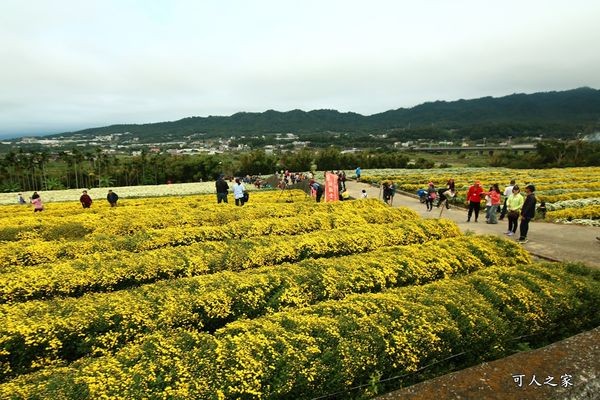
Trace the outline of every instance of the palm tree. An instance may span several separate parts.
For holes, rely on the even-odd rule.
[[[27,153],[23,153],[20,148],[21,153],[19,159],[20,159],[20,163],[23,168],[23,174],[26,185],[25,184],[26,190],[37,190],[37,186],[35,180],[35,164],[33,155]]]
[[[58,159],[66,164],[66,184],[67,188],[71,187],[70,181],[71,169],[73,165],[73,160],[71,156],[71,155],[64,151],[60,151],[58,154]]]
[[[101,175],[103,176],[99,176],[98,179],[100,187],[106,187],[113,186],[115,182],[115,181],[111,176],[107,175]]]
[[[30,190],[28,170],[27,154],[23,150],[22,148],[19,148],[18,152],[15,156],[15,166],[17,178],[23,190]]]
[[[84,157],[80,150],[76,149],[75,148],[72,152],[72,159],[74,164],[75,170],[75,182],[76,188],[80,188],[79,181],[79,170],[78,166],[80,166],[84,159]]]
[[[65,187],[62,183],[59,178],[53,177],[49,177],[51,178],[47,178],[45,184],[46,190],[61,190],[65,189]]]
[[[17,154],[11,150],[5,155],[4,160],[6,167],[9,180],[11,184],[18,184],[18,178],[16,170],[17,170],[18,159]]]
[[[40,186],[43,187],[47,187],[47,177],[46,170],[45,166],[49,159],[49,154],[45,151],[41,151],[43,152],[37,152],[33,155],[35,163],[39,167],[40,171]]]

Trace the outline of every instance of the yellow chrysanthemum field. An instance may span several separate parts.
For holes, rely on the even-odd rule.
[[[513,178],[522,189],[528,184],[535,184],[538,203],[545,202],[548,211],[546,218],[552,222],[587,225],[600,226],[600,167],[580,167],[578,168],[532,169],[484,168],[450,168],[446,169],[392,170],[388,169],[376,170],[365,170],[361,178],[363,182],[379,183],[383,181],[394,181],[399,189],[405,191],[413,193],[420,188],[426,188],[429,181],[440,187],[445,187],[447,181],[452,177],[455,181],[457,193],[456,201],[464,201],[468,188],[475,180],[479,180],[485,189],[497,182],[502,190]]]
[[[527,336],[530,345],[543,344],[599,325],[600,274],[581,265],[534,263],[521,246],[494,236],[463,235],[451,220],[423,220],[412,210],[389,207],[375,199],[316,204],[302,192],[252,192],[249,203],[241,207],[217,203],[214,195],[124,199],[115,209],[100,201],[87,210],[74,203],[51,203],[43,212],[34,214],[27,206],[7,205],[0,209],[0,399],[306,399],[330,395],[334,398],[365,398],[377,386],[382,390],[509,354],[519,345],[517,338]],[[388,377],[403,376],[384,385]]]

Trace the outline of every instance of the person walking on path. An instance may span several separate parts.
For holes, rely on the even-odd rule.
[[[491,189],[486,195],[490,197],[490,207],[488,215],[486,219],[488,224],[498,224],[497,215],[498,209],[501,203],[501,197],[500,190],[498,184],[494,184]]]
[[[236,206],[243,206],[244,204],[244,194],[245,188],[243,184],[241,183],[239,178],[235,178],[235,184],[233,187],[233,192]]]
[[[225,180],[224,181],[223,175],[221,175],[216,182],[217,202],[219,205],[221,202],[228,203],[227,197],[229,186]]]
[[[503,195],[504,195],[504,203],[501,211],[500,220],[503,220],[507,213],[507,198],[512,194],[512,190],[516,183],[515,179],[511,180],[509,185],[505,187]]]
[[[479,211],[480,211],[481,196],[483,192],[483,189],[480,184],[480,181],[475,181],[473,185],[469,189],[467,193],[467,198],[466,202],[468,206],[468,217],[467,222],[470,222],[473,212],[475,215],[475,222],[478,222]]]
[[[359,167],[358,166],[355,170],[356,178],[357,176],[357,181],[360,181],[361,173],[361,168]]]
[[[438,192],[438,202],[436,207],[441,207],[439,206],[445,203],[446,210],[450,208],[449,204],[449,200],[455,196],[455,184],[454,179],[450,178],[448,181],[445,189],[440,189]]]
[[[535,186],[531,184],[526,186],[526,191],[527,195],[524,202],[521,212],[521,217],[520,236],[518,242],[523,244],[528,242],[527,236],[529,227],[529,222],[534,218],[535,214],[536,200],[535,193]]]
[[[523,197],[518,186],[514,185],[512,188],[512,192],[506,200],[507,213],[508,223],[508,230],[505,235],[511,236],[515,235],[518,225],[518,221],[520,214],[524,201]]]
[[[392,180],[390,187],[391,192],[390,203],[389,203],[392,207],[393,203],[394,197],[396,193],[397,189],[397,187],[393,181]]]
[[[36,212],[40,212],[44,210],[43,204],[40,195],[36,192],[34,192],[30,200],[34,207],[34,213]]]
[[[87,190],[85,190],[82,193],[81,197],[80,195],[80,203],[81,203],[83,208],[90,208],[92,204],[92,198],[88,195]]]
[[[119,198],[119,196],[111,190],[108,190],[107,199],[111,207],[115,207],[117,206],[117,202]]]
[[[427,211],[432,211],[433,207],[433,203],[437,196],[437,193],[434,185],[432,181],[428,183],[427,196],[426,201]]]
[[[491,186],[488,192],[481,193],[484,197],[486,203],[485,206],[485,211],[486,223],[489,223],[490,213],[492,203],[490,193],[492,192],[493,188]]]
[[[343,170],[338,172],[338,180],[340,183],[341,184],[341,188],[340,193],[346,190],[346,175],[344,171]]]
[[[386,204],[391,205],[392,191],[391,187],[389,182],[384,182],[383,185],[383,199]]]

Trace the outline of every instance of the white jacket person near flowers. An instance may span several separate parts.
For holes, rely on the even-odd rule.
[[[239,178],[234,179],[236,183],[233,187],[233,192],[236,206],[237,205],[242,206],[244,203],[244,196],[245,186],[240,182]]]

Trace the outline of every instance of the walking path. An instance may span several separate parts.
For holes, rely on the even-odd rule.
[[[529,242],[523,245],[530,253],[541,258],[559,261],[578,261],[594,267],[600,268],[600,241],[596,239],[600,234],[600,228],[585,226],[557,224],[542,222],[531,222],[528,235]],[[493,234],[507,238],[504,234],[509,226],[507,220],[501,221],[496,225],[485,223],[485,210],[481,213],[478,223],[471,222],[466,223],[467,213],[465,209],[452,207],[448,210],[434,207],[433,212],[427,212],[425,204],[420,203],[418,198],[396,193],[393,202],[394,207],[406,207],[415,210],[424,218],[447,218],[453,220],[465,234],[470,231],[479,234]],[[348,191],[353,198],[360,198],[361,192],[365,188],[369,198],[381,198],[380,189],[369,184],[352,181],[346,182]]]

